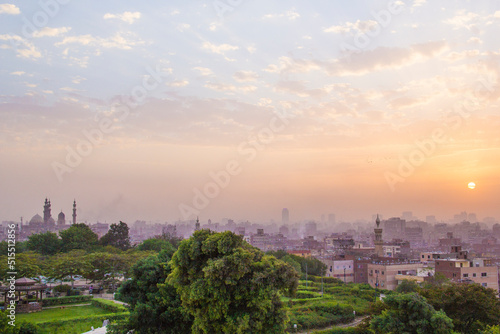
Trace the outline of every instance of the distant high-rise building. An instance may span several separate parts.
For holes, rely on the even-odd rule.
[[[331,213],[328,216],[328,222],[330,223],[334,223],[336,222],[336,218],[335,214]]]
[[[410,211],[406,211],[402,213],[402,217],[401,218],[407,221],[409,221],[413,220],[413,213]]]
[[[289,222],[289,210],[287,208],[283,208],[282,213],[282,223],[284,223],[284,224]]]
[[[437,221],[435,216],[433,215],[428,215],[430,216],[426,216],[426,222],[430,224],[435,224]]]
[[[305,237],[312,236],[316,235],[317,229],[317,224],[313,221],[306,223],[305,228]]]

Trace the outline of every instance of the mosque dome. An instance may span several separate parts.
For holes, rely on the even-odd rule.
[[[58,215],[58,220],[65,220],[65,214],[61,211]]]
[[[37,214],[31,218],[30,223],[43,223],[43,218],[38,214]]]

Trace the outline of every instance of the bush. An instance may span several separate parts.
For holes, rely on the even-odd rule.
[[[17,334],[38,334],[39,332],[39,327],[36,325],[32,323],[26,322],[22,322],[16,330],[14,330],[14,333]]]
[[[312,291],[300,290],[296,292],[296,298],[313,298],[320,297],[321,295],[320,293]]]
[[[71,286],[69,285],[65,284],[63,285],[58,285],[53,288],[54,292],[67,293],[70,289],[71,291]]]
[[[67,297],[49,298],[43,299],[43,306],[68,305],[67,304],[83,303],[88,302],[90,302],[93,298],[93,296],[89,295],[85,295],[83,296],[73,296]]]
[[[290,327],[296,324],[302,329],[320,328],[336,324],[349,322],[354,319],[353,309],[350,305],[340,304],[331,300],[319,299],[307,304],[291,307],[291,315],[289,325]]]
[[[125,312],[127,309],[125,306],[121,305],[109,300],[99,299],[93,299],[91,302],[93,306],[99,307],[113,313]]]
[[[67,292],[67,296],[79,296],[80,294],[80,290],[76,289],[71,289]]]

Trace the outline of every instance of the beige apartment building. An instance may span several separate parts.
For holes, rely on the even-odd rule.
[[[435,269],[436,273],[440,273],[455,282],[464,282],[468,283],[473,282],[480,284],[485,287],[495,289],[498,293],[499,289],[498,276],[499,274],[497,266],[492,264],[490,259],[476,259],[472,260],[464,259],[447,259],[445,260],[436,260]]]
[[[394,290],[397,286],[399,282],[396,277],[398,275],[416,275],[418,270],[424,266],[421,262],[417,261],[410,261],[406,262],[377,263],[368,264],[368,283],[371,287],[390,290]]]

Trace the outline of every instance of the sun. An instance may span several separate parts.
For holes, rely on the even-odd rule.
[[[470,182],[468,185],[468,188],[471,189],[475,189],[476,185],[474,182]]]

